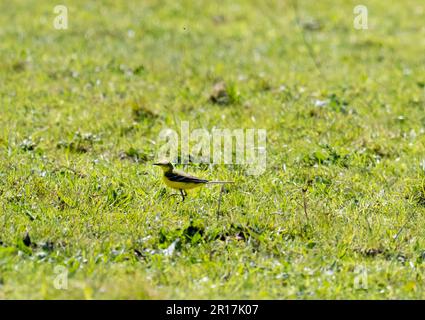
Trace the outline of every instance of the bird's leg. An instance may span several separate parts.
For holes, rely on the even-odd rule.
[[[180,189],[180,191],[182,198],[182,203],[185,199],[185,191],[182,189]]]

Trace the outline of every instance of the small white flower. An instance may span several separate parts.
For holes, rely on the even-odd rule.
[[[328,100],[315,100],[314,105],[317,107],[322,107],[326,106],[329,102]]]

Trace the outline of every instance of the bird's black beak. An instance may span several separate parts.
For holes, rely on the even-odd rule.
[[[152,165],[158,166],[161,164],[159,163],[155,163]]]

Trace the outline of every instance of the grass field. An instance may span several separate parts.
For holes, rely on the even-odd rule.
[[[0,3],[0,299],[187,299],[248,299],[423,299],[425,270],[425,5],[422,0],[392,1],[366,0],[361,3],[368,8],[368,30],[358,30],[353,27],[355,1],[226,1],[214,3],[210,1],[68,1],[68,30],[57,30],[53,27],[55,2],[20,0]],[[152,165],[159,146],[158,135],[164,128],[179,130],[181,121],[189,121],[191,128],[267,129],[267,170],[259,176],[248,175],[245,166],[195,164],[176,167],[207,179],[234,180],[237,184],[226,187],[219,214],[217,210],[220,187],[212,186],[191,193],[184,203],[160,182],[161,171]],[[227,100],[219,104],[210,100],[215,83],[226,83]]]

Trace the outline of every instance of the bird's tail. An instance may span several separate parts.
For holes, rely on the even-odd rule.
[[[207,184],[228,184],[235,183],[234,181],[208,181]]]

